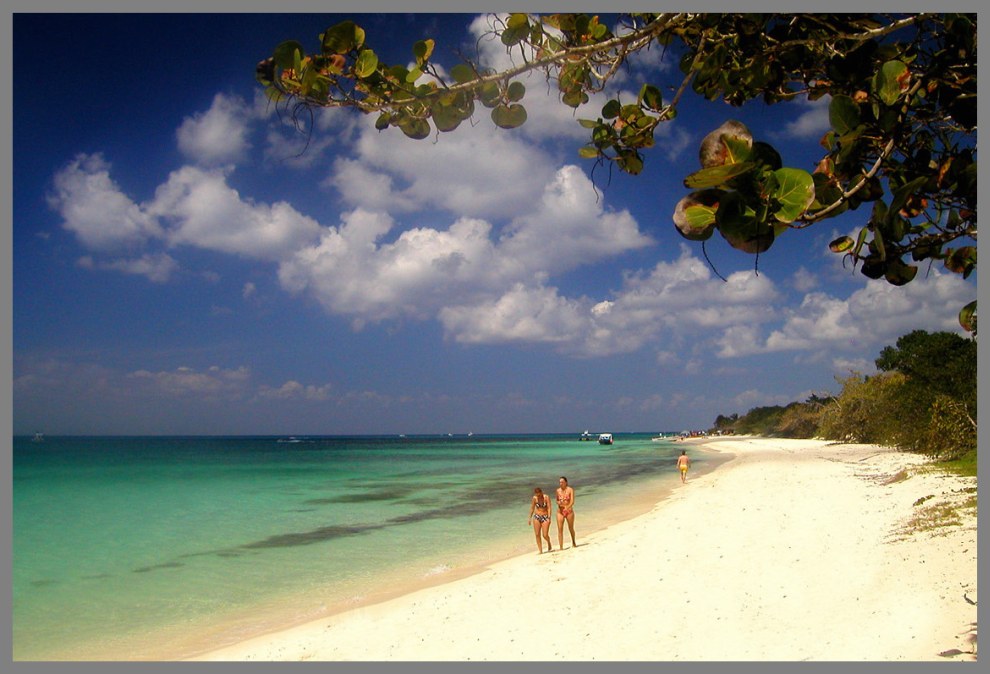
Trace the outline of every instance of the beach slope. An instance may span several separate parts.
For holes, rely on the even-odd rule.
[[[977,609],[977,529],[975,508],[964,508],[956,524],[929,529],[925,523],[941,504],[960,504],[975,496],[976,481],[924,470],[922,457],[868,445],[831,444],[821,441],[732,437],[685,441],[689,454],[700,444],[735,457],[710,473],[689,479],[648,513],[581,538],[580,507],[577,512],[578,547],[509,559],[474,575],[207,653],[196,659],[247,661],[746,661],[922,661],[975,660]]]

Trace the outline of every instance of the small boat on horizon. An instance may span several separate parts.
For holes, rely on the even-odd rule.
[[[601,433],[598,438],[598,443],[602,445],[609,445],[613,444],[613,437],[611,433]]]
[[[37,432],[32,439],[32,442],[39,443],[44,442],[44,437],[42,433],[38,432]]]

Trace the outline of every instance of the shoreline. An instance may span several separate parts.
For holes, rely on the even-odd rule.
[[[656,661],[737,660],[912,661],[975,660],[977,580],[976,515],[964,514],[961,525],[911,533],[904,530],[924,506],[965,497],[977,480],[916,471],[904,480],[901,471],[926,463],[921,457],[871,445],[841,445],[813,440],[785,440],[729,436],[683,440],[679,445],[733,455],[731,459],[702,475],[692,475],[646,513],[578,537],[578,547],[543,555],[529,554],[499,561],[476,573],[192,657],[194,661],[530,661],[555,660]],[[564,622],[568,629],[547,629]]]
[[[517,559],[528,559],[536,556],[531,526],[527,526],[518,533],[507,537],[503,534],[451,566],[441,565],[435,572],[420,576],[410,576],[407,570],[394,570],[381,575],[377,580],[379,589],[362,593],[347,600],[323,604],[318,615],[302,619],[294,619],[275,608],[264,622],[281,626],[257,631],[257,625],[233,632],[248,632],[230,641],[231,625],[248,623],[240,618],[205,626],[194,640],[180,639],[176,648],[134,654],[124,659],[191,660],[210,658],[213,653],[237,648],[247,642],[285,632],[344,614],[362,611],[415,593],[440,587],[482,574],[497,565]],[[671,496],[680,485],[678,476],[672,469],[669,474],[660,475],[624,490],[620,496],[593,494],[578,487],[578,512],[577,531],[579,548],[583,539],[616,525],[643,515]],[[722,452],[699,447],[691,471],[699,476],[712,471],[732,457]],[[554,514],[550,531],[555,553],[557,548],[556,518]],[[570,546],[568,532],[564,529],[565,548]],[[209,643],[218,637],[221,644]],[[520,504],[520,517],[526,511]],[[590,502],[595,504],[595,509],[589,509]]]

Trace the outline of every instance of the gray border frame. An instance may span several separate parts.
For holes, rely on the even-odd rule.
[[[646,663],[547,662],[449,663],[180,663],[88,662],[42,663],[12,662],[9,669],[4,661],[4,672],[49,672],[60,669],[94,673],[177,671],[269,671],[286,668],[301,671],[379,672],[383,670],[422,672],[461,672],[468,668],[477,672],[529,671],[538,668],[542,672],[569,674],[588,672],[699,672],[722,671],[736,673],[817,672],[936,672],[944,669],[977,671],[978,663],[945,662],[906,663],[888,662],[866,663],[715,662],[689,663],[650,662]],[[140,0],[136,2],[101,0],[78,2],[67,0],[13,0],[6,2],[0,41],[8,45],[8,65],[15,66],[12,45],[13,13],[56,12],[106,12],[133,13],[145,11],[192,12],[314,12],[321,13],[374,12],[436,12],[581,10],[596,11],[608,3],[577,0],[570,2],[520,2],[516,0],[468,0],[451,7],[449,0],[339,0],[319,2],[312,0],[290,0],[276,5],[255,0],[234,3],[215,0]],[[3,135],[3,198],[3,261],[9,272],[2,278],[2,302],[12,327],[12,197],[12,122],[13,112],[12,79],[8,73],[7,97],[2,109],[2,122],[9,131]],[[3,644],[8,654],[12,654],[11,610],[12,447],[5,444],[6,477],[4,482],[3,557],[0,563],[5,581],[0,591],[6,609],[3,614]],[[1,417],[6,438],[12,438],[12,330],[5,330],[1,338],[7,357],[3,360],[4,398],[10,398]],[[841,8],[830,2],[829,9],[899,11],[935,9],[934,3],[880,1],[863,4],[841,2]],[[755,0],[732,10],[793,11],[803,9],[813,11],[820,4]],[[693,11],[727,11],[726,3],[701,0],[684,7]],[[961,2],[940,2],[937,9],[977,12],[976,0]],[[620,3],[620,10],[656,8],[657,2],[632,1]],[[978,434],[978,445],[986,447],[986,429]],[[979,360],[986,360],[987,345],[978,347]],[[985,413],[986,394],[979,395],[979,410]],[[978,279],[978,296],[986,297],[984,283]],[[985,171],[979,171],[980,183],[986,185]],[[980,376],[980,391],[986,391],[984,378]],[[982,122],[987,108],[983,105],[979,114]],[[985,97],[986,87],[979,88],[980,97]]]

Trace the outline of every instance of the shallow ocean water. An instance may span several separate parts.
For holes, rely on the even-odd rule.
[[[578,543],[583,533],[645,511],[677,482],[673,462],[680,449],[674,442],[653,442],[649,434],[617,434],[613,446],[581,441],[576,435],[355,437],[273,438],[51,437],[40,443],[14,437],[12,564],[13,659],[18,660],[69,659],[168,659],[184,656],[447,578],[517,554],[536,553],[532,530],[525,522],[534,486],[552,494],[562,473],[576,490]],[[719,458],[698,452],[692,456],[699,471]]]

